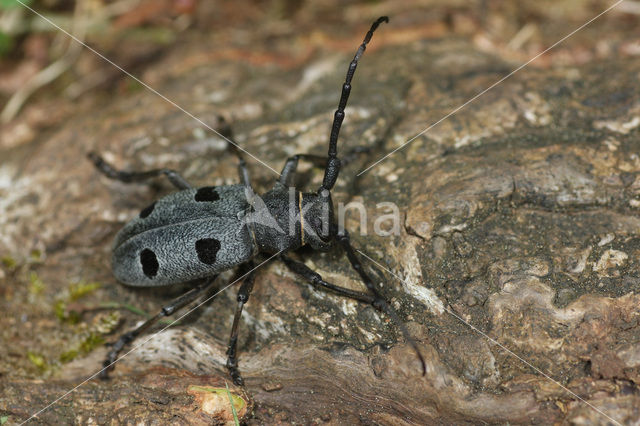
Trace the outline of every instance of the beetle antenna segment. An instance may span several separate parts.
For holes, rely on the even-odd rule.
[[[345,116],[345,109],[349,96],[351,88],[351,82],[354,74],[357,67],[358,61],[363,54],[369,41],[370,41],[374,32],[380,24],[384,22],[389,23],[388,17],[382,16],[375,21],[366,35],[349,66],[343,86],[341,96],[338,107],[334,114],[334,118],[331,131],[329,143],[328,158],[322,185],[318,192],[322,193],[324,189],[330,191],[335,184],[340,170],[340,161],[337,156],[337,142],[342,123]]]

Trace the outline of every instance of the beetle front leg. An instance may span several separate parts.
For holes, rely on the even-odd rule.
[[[326,166],[327,158],[323,156],[314,155],[310,154],[297,154],[287,159],[285,164],[281,172],[278,182],[288,187],[293,184],[293,179],[295,175],[297,168],[299,160],[304,160],[309,162],[315,167],[323,168]]]
[[[239,323],[244,306],[248,300],[254,285],[255,277],[255,269],[251,261],[247,266],[250,271],[243,282],[237,294],[237,304],[232,327],[227,352],[228,358],[226,364],[226,366],[235,384],[239,386],[244,386],[244,381],[239,372],[236,352],[238,336],[238,329]],[[242,275],[247,268],[244,268],[239,275]]]
[[[113,364],[118,360],[118,355],[125,346],[133,341],[162,318],[170,315],[192,302],[209,289],[217,279],[217,275],[193,288],[184,294],[170,302],[169,304],[162,308],[160,312],[135,329],[124,334],[113,344],[103,364],[103,368],[100,373],[100,379],[108,379],[108,372],[113,368]]]
[[[278,181],[286,186],[292,186],[299,160],[303,160],[311,163],[314,167],[325,168],[327,164],[327,158],[328,157],[310,154],[298,154],[288,158],[280,174]],[[361,146],[350,149],[341,159],[341,168],[352,162],[361,154],[369,153],[372,148],[367,146]]]

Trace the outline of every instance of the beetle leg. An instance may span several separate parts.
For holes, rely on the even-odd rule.
[[[165,175],[174,186],[181,190],[188,189],[192,187],[179,173],[174,170],[165,168],[149,170],[150,171],[132,172],[119,170],[115,168],[95,152],[88,153],[88,157],[94,164],[97,169],[106,176],[111,179],[118,180],[127,183],[139,182],[162,175]]]
[[[374,304],[376,298],[368,293],[352,290],[324,281],[322,277],[316,272],[312,270],[303,263],[295,260],[285,255],[281,255],[280,258],[289,269],[296,274],[310,282],[316,289],[328,290],[339,295],[347,297],[369,304]]]
[[[287,159],[279,177],[278,181],[285,186],[292,186],[299,160],[304,160],[310,162],[314,167],[325,168],[327,164],[327,158],[328,157],[310,154],[297,154]],[[361,146],[350,149],[347,153],[341,160],[342,167],[344,166],[357,158],[358,154],[370,152],[371,147]]]
[[[125,346],[135,340],[140,335],[147,330],[163,317],[170,316],[176,311],[182,308],[192,302],[209,289],[217,279],[217,275],[198,285],[172,301],[167,305],[161,309],[159,313],[150,318],[137,328],[122,335],[112,346],[103,364],[103,368],[100,373],[100,379],[108,379],[108,371],[112,369],[112,365],[118,360],[118,355]]]
[[[247,165],[242,152],[237,146],[232,144],[228,144],[228,148],[235,154],[238,159],[238,172],[241,180],[245,187],[251,187],[250,177],[248,170]]]
[[[349,244],[347,233],[346,238],[347,247],[346,251],[353,268],[360,274],[362,280],[373,295],[366,293],[352,290],[324,281],[320,275],[306,266],[304,263],[296,261],[284,255],[280,256],[287,267],[295,273],[309,281],[315,288],[327,290],[343,296],[358,300],[371,305],[379,311],[384,313],[390,317],[399,327],[408,343],[413,347],[421,363],[422,367],[423,375],[426,374],[426,365],[423,357],[415,341],[410,335],[406,327],[402,322],[395,311],[391,306],[378,292],[372,281],[363,269],[358,259],[354,255],[355,263],[349,253],[353,254],[353,250]]]
[[[230,142],[233,137],[233,132],[231,127],[221,115],[218,118],[220,122],[220,128],[219,133],[227,140],[228,144],[227,146],[229,150],[231,150],[238,159],[238,170],[240,179],[245,186],[246,187],[251,187],[250,177],[246,163],[242,152],[237,145]]]
[[[296,172],[299,160],[302,159],[308,161],[313,164],[314,167],[324,168],[327,160],[326,157],[316,155],[308,154],[297,154],[287,159],[285,164],[281,172],[279,177],[278,182],[288,187],[292,186],[294,177]]]
[[[238,170],[239,172],[240,177],[245,187],[251,187],[251,183],[249,174],[246,162],[242,156],[239,156]]]
[[[240,273],[241,276],[247,268],[250,271],[244,280],[237,294],[237,304],[232,327],[227,352],[228,358],[226,364],[226,366],[235,384],[239,386],[243,386],[244,382],[238,370],[238,365],[236,353],[238,334],[238,329],[239,323],[244,306],[248,300],[254,285],[255,277],[255,269],[251,261]]]
[[[383,297],[379,292],[369,275],[364,269],[363,265],[355,254],[353,247],[351,246],[349,234],[346,230],[340,230],[336,238],[345,251],[351,265],[354,270],[360,275],[361,279],[369,290],[375,297],[374,306],[379,310],[389,315],[392,319],[399,327],[408,343],[413,347],[422,365],[423,375],[427,374],[425,362],[416,342],[411,336],[408,330],[393,308]]]

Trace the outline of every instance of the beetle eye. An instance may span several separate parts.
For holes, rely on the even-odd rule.
[[[318,237],[324,240],[329,237],[329,224],[324,222],[321,216],[314,216],[311,220],[314,231]]]

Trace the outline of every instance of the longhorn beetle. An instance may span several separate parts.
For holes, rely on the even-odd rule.
[[[233,149],[239,160],[239,171],[242,184],[226,186],[194,188],[174,170],[164,168],[140,172],[118,171],[94,152],[87,155],[100,172],[110,178],[125,182],[136,182],[163,175],[180,190],[147,206],[116,235],[112,255],[112,267],[115,277],[124,284],[140,287],[164,286],[190,281],[198,282],[195,286],[163,308],[160,312],[137,328],[121,336],[112,346],[100,375],[104,378],[122,349],[161,318],[170,315],[196,299],[210,288],[220,272],[236,267],[246,275],[237,294],[237,303],[227,351],[227,368],[235,384],[244,385],[239,371],[236,355],[239,322],[244,305],[248,300],[254,284],[255,274],[253,259],[264,254],[277,255],[291,271],[311,283],[315,289],[328,291],[366,303],[389,316],[399,327],[419,358],[424,376],[426,370],[425,363],[417,345],[391,306],[381,295],[355,253],[346,230],[339,229],[334,218],[331,192],[342,166],[337,154],[337,142],[351,88],[351,82],[359,60],[377,27],[389,18],[380,16],[371,26],[349,66],[331,129],[327,157],[305,154],[299,154],[288,158],[273,188],[260,197],[253,193],[244,157],[238,149]],[[286,254],[308,244],[315,250],[327,251],[336,240],[343,249],[351,265],[367,287],[368,292],[355,291],[327,282],[317,273]],[[299,192],[292,186],[299,160],[306,160],[316,167],[324,168],[323,183],[316,192]]]

